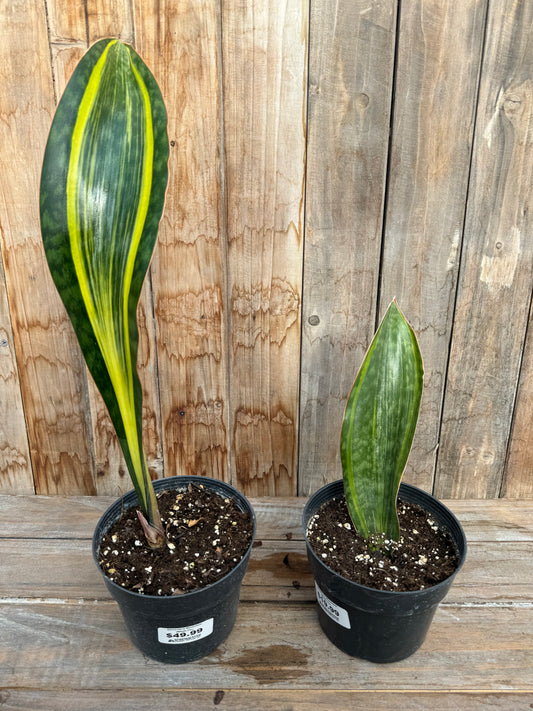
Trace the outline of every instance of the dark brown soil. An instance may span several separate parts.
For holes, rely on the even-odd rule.
[[[389,591],[412,591],[430,587],[447,578],[456,570],[459,561],[456,546],[448,532],[440,528],[435,519],[416,504],[398,501],[397,509],[400,526],[400,538],[398,542],[387,540],[380,542],[367,540],[356,532],[348,512],[346,502],[344,498],[326,502],[309,522],[307,533],[308,541],[319,558],[329,567],[344,578],[372,588]]]
[[[99,551],[99,563],[106,576],[122,587],[144,594],[165,596],[177,595],[212,584],[221,578],[237,565],[247,551],[252,537],[253,525],[249,514],[240,510],[233,500],[225,498],[203,487],[190,484],[187,490],[179,491],[173,490],[161,492],[157,497],[167,543],[160,549],[152,550],[146,542],[135,508],[128,509],[102,539]]]

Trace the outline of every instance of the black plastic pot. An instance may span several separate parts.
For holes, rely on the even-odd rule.
[[[316,492],[306,504],[303,515],[303,525],[307,547],[307,553],[315,578],[319,622],[327,637],[340,649],[349,655],[379,663],[395,662],[412,655],[422,644],[439,603],[446,595],[455,576],[465,560],[467,547],[464,531],[455,516],[435,497],[413,486],[402,483],[398,494],[403,501],[417,504],[426,511],[444,528],[450,533],[459,553],[459,564],[453,575],[432,587],[418,591],[402,592],[382,591],[352,582],[337,574],[322,562],[312,549],[307,539],[307,526],[310,519],[325,502],[344,496],[343,482],[340,480],[327,485]]]
[[[233,487],[221,481],[205,477],[191,476],[162,478],[153,482],[156,492],[168,489],[185,490],[189,483],[202,484],[207,488],[235,501],[241,510],[249,513],[253,522],[252,540],[245,555],[232,571],[215,583],[207,587],[177,596],[161,597],[141,594],[126,590],[109,579],[100,568],[97,556],[101,540],[106,531],[117,521],[124,509],[139,505],[136,493],[132,490],[114,503],[102,516],[95,530],[92,547],[94,559],[103,577],[108,590],[119,606],[132,641],[142,653],[158,661],[177,664],[190,662],[208,655],[226,639],[233,628],[237,613],[241,581],[246,571],[256,530],[256,521],[254,511],[245,497]]]

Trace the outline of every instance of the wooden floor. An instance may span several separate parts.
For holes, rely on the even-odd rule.
[[[112,499],[90,497],[62,498],[2,496],[0,502],[0,708],[60,711],[115,710],[119,711],[193,709],[337,711],[347,709],[459,709],[532,709],[533,701],[533,501],[453,501],[448,504],[463,523],[469,544],[468,558],[448,596],[441,605],[423,647],[413,657],[392,665],[375,665],[341,654],[323,635],[317,623],[312,580],[305,555],[300,524],[303,499],[251,499],[258,517],[257,543],[244,581],[236,626],[227,641],[208,658],[185,666],[164,665],[147,659],[132,646],[126,635],[118,608],[109,597],[91,556],[90,540],[95,523]]]

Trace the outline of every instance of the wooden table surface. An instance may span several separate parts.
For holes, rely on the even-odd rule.
[[[237,622],[229,639],[207,658],[184,666],[165,665],[144,657],[128,640],[117,605],[111,600],[92,559],[90,542],[97,519],[113,500],[107,497],[0,497],[0,708],[62,711],[206,709],[305,711],[395,708],[410,709],[533,709],[533,501],[487,500],[446,502],[464,524],[469,546],[468,557],[449,594],[439,608],[424,644],[414,656],[392,665],[377,665],[348,657],[333,646],[322,633],[317,622],[313,582],[306,558],[300,523],[304,499],[251,499],[258,518],[257,541],[243,585]]]

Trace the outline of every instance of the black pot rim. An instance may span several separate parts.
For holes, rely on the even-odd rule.
[[[343,494],[343,479],[326,484],[316,491],[308,500],[305,505],[302,517],[303,532],[308,551],[319,565],[327,569],[331,574],[340,578],[347,583],[355,587],[386,598],[397,598],[401,596],[409,597],[420,596],[426,593],[436,594],[441,587],[451,583],[461,568],[465,560],[467,552],[467,543],[463,528],[455,515],[438,499],[431,494],[413,485],[402,482],[400,484],[398,495],[404,494],[415,493],[436,502],[454,522],[460,535],[463,550],[458,550],[459,561],[456,569],[451,575],[433,586],[417,590],[405,591],[391,591],[374,588],[356,582],[342,576],[327,565],[315,552],[308,539],[307,532],[308,523],[313,514],[309,514],[310,505],[326,491],[330,486],[333,490],[340,485]],[[324,499],[323,504],[337,497],[336,493],[329,498]],[[418,504],[423,508],[423,504]]]
[[[229,483],[211,477],[194,475],[181,475],[170,477],[163,477],[152,482],[156,488],[156,493],[166,490],[166,483],[170,484],[167,488],[179,491],[183,483],[185,487],[188,483],[215,484],[212,488],[218,494],[217,487],[225,488],[228,494],[238,503],[242,501],[252,520],[252,536],[249,545],[238,564],[217,581],[206,586],[189,591],[178,596],[160,595],[151,595],[129,590],[119,585],[110,579],[102,569],[98,561],[97,552],[100,546],[102,537],[117,520],[124,511],[139,505],[138,498],[135,489],[130,490],[114,501],[99,518],[92,540],[92,555],[97,567],[105,578],[107,583],[122,593],[125,593],[140,599],[164,601],[169,600],[175,601],[189,599],[193,596],[213,589],[220,584],[241,567],[248,564],[248,555],[254,543],[256,532],[256,517],[253,508],[246,497]],[[132,503],[121,510],[119,516],[109,523],[97,540],[97,531],[101,522],[115,506],[124,501],[128,498],[132,498]]]

